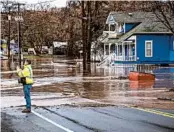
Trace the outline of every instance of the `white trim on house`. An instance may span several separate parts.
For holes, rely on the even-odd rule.
[[[126,40],[131,40],[129,41],[133,40],[136,40],[136,35],[133,35]]]
[[[124,28],[123,26],[124,30],[124,35],[126,32],[126,28],[125,30],[126,26],[124,21]]]
[[[138,61],[136,60],[140,58],[137,57],[137,36],[135,36],[135,46],[134,49],[135,47],[134,53],[135,51],[134,56],[135,54],[135,60],[133,61]]]
[[[113,15],[109,14],[108,18],[107,16],[106,24],[115,24],[116,23],[114,19]]]
[[[132,33],[135,34],[172,34],[172,32],[135,32],[137,33]]]
[[[122,42],[124,42],[124,44],[127,42],[133,42],[131,40],[127,40]]]
[[[145,43],[145,57],[153,57],[153,41],[151,40],[146,40]],[[150,46],[151,54],[152,55],[147,55],[147,49],[148,51],[147,44],[148,43],[150,42],[151,44],[151,48]]]

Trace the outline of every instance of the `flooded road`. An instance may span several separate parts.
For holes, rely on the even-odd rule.
[[[13,132],[17,131],[28,132],[87,132],[116,132],[114,131],[123,132],[131,131],[146,132],[150,132],[154,131],[163,132],[172,132],[174,129],[174,93],[173,89],[174,73],[172,67],[168,68],[156,67],[148,68],[146,72],[154,73],[156,77],[156,81],[129,81],[127,77],[130,71],[135,71],[139,68],[135,66],[129,67],[124,67],[120,66],[116,67],[97,67],[96,64],[91,64],[88,68],[88,72],[83,73],[83,68],[81,62],[75,64],[76,60],[58,59],[54,59],[50,58],[50,59],[33,60],[32,64],[35,82],[31,91],[32,107],[32,113],[28,114],[21,113],[25,103],[22,85],[18,84],[17,80],[18,78],[16,74],[15,67],[18,64],[12,63],[9,67],[7,61],[1,61],[1,98],[2,132]],[[141,70],[143,71],[146,69],[140,68]]]
[[[97,67],[96,64],[91,64],[89,68],[88,67],[88,72],[84,74],[81,62],[77,65],[74,60],[61,59],[51,58],[47,58],[49,59],[33,60],[32,64],[33,68],[35,82],[32,89],[32,104],[36,106],[70,105],[78,106],[105,105],[137,106],[153,108],[155,107],[157,108],[174,109],[174,92],[170,91],[174,86],[174,68],[163,68],[159,67],[149,68],[149,72],[153,72],[156,76],[156,80],[149,82],[130,82],[127,78],[129,72],[137,69],[135,66],[131,67]],[[17,83],[17,76],[15,72],[15,63],[12,63],[9,68],[6,61],[1,61],[1,89],[2,107],[19,106],[25,104],[23,97],[23,90],[21,85]]]

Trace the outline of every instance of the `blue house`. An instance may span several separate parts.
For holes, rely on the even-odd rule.
[[[132,64],[169,64],[174,63],[174,36],[156,17],[152,12],[134,12],[130,13],[122,12],[111,12],[108,17],[106,23],[108,26],[109,30],[107,31],[103,31],[103,35],[98,38],[98,42],[99,40],[103,45],[104,55],[104,59],[103,61],[111,63]],[[103,62],[100,63],[103,64]]]

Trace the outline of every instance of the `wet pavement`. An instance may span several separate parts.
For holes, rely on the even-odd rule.
[[[151,113],[136,109],[134,108],[143,108],[158,109],[168,113],[173,113],[174,107],[174,94],[173,90],[174,86],[174,67],[153,67],[146,69],[146,72],[154,73],[156,77],[155,81],[142,82],[130,81],[127,78],[129,72],[137,69],[137,66],[129,67],[97,67],[96,64],[91,64],[88,68],[88,72],[83,73],[81,61],[76,65],[73,60],[49,58],[45,59],[33,60],[33,69],[35,82],[32,89],[31,94],[33,109],[36,112],[48,118],[52,121],[57,122],[63,126],[65,126],[74,131],[108,131],[144,131],[173,131],[173,118],[162,116],[157,114]],[[8,118],[7,122],[11,121],[15,130],[20,131],[36,131],[40,132],[49,131],[63,131],[56,126],[51,124],[32,113],[26,116],[20,112],[25,102],[23,96],[23,90],[21,85],[17,81],[17,76],[15,72],[15,63],[12,63],[9,67],[6,61],[1,61],[1,100],[2,102],[1,107],[4,113],[3,114]],[[27,122],[31,128],[24,129]],[[20,129],[18,123],[24,123]],[[155,118],[161,121],[156,122]],[[139,124],[136,128],[134,127],[136,124]],[[69,119],[63,117],[65,116],[69,118]]]
[[[32,113],[26,114],[21,113],[22,108],[15,108],[12,110],[8,108],[1,110],[9,114],[2,113],[2,117],[11,122],[10,127],[11,129],[20,131],[21,132],[74,132],[90,132],[88,131],[95,132],[134,132],[174,132],[174,115],[172,110],[165,112],[162,110],[148,111],[148,113],[146,109],[141,110],[136,108],[118,107],[77,107],[60,106],[56,107],[38,107],[32,110]]]

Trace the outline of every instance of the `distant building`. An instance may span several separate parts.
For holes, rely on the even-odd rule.
[[[17,42],[16,44],[14,40],[11,40],[10,43],[10,52],[13,54],[17,54],[19,52],[19,48]],[[7,55],[8,53],[8,48],[7,41],[3,39],[2,41],[1,39],[1,50],[3,55]]]
[[[174,36],[156,17],[152,12],[134,12],[130,13],[122,12],[111,12],[108,17],[106,23],[109,27],[109,31],[103,31],[103,35],[98,38],[98,40],[103,46],[103,51],[104,58],[101,62],[100,65],[107,64],[111,64],[113,65],[117,63],[126,64],[169,64],[174,63]]]
[[[69,43],[65,42],[53,42],[53,54],[60,55],[65,55],[67,51],[67,44]]]

